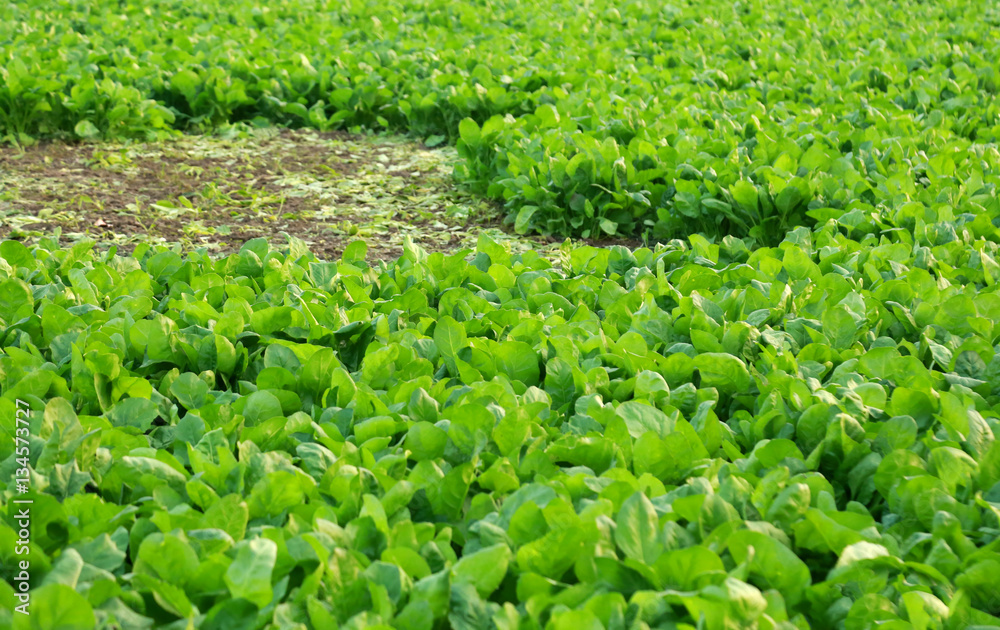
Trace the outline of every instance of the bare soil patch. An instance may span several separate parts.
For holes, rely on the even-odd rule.
[[[400,138],[317,131],[267,129],[237,132],[230,137],[188,136],[162,143],[94,144],[41,143],[25,149],[0,147],[0,238],[16,238],[28,241],[54,235],[67,245],[82,239],[95,239],[100,247],[117,246],[120,253],[128,253],[140,242],[207,249],[215,255],[237,252],[245,241],[260,236],[281,239],[283,233],[303,240],[320,259],[336,259],[351,240],[365,239],[371,260],[392,260],[400,255],[406,237],[428,252],[452,252],[474,247],[480,231],[488,230],[496,239],[510,242],[513,251],[532,249],[553,256],[563,239],[513,236],[501,230],[498,207],[456,188],[451,175],[457,155],[451,148],[434,149]]]

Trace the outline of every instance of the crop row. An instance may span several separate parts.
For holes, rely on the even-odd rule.
[[[464,3],[441,0],[383,2],[294,0],[267,6],[251,1],[44,1],[0,6],[0,137],[17,143],[32,136],[117,139],[163,135],[169,130],[204,130],[239,121],[328,128],[386,128],[410,132],[432,143],[457,141],[464,160],[456,166],[457,179],[504,203],[517,230],[585,236],[644,235],[660,241],[695,232],[711,237],[731,234],[774,246],[789,229],[849,212],[915,212],[911,205],[949,204],[960,212],[978,210],[975,181],[997,174],[999,20],[967,0],[866,2],[780,0],[776,2],[528,2],[516,0]]]

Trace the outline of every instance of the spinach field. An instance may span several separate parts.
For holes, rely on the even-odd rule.
[[[0,137],[14,148],[42,141],[82,141],[115,155],[122,144],[281,126],[330,132],[407,134],[425,149],[453,144],[453,177],[462,190],[500,207],[507,231],[567,240],[561,247],[518,247],[486,230],[467,248],[429,250],[408,231],[397,258],[376,260],[363,238],[319,250],[294,235],[243,238],[224,256],[187,243],[139,244],[125,256],[113,244],[15,232],[0,244],[0,626],[41,630],[328,630],[737,630],[951,630],[1000,628],[1000,150],[1000,11],[972,0],[626,1],[287,0],[272,4],[243,0],[40,0],[0,5]],[[43,197],[46,186],[0,175],[1,221],[20,194]],[[388,141],[365,155],[410,166],[402,143]],[[385,198],[370,209],[376,226],[406,227]],[[399,196],[433,231],[435,218],[401,185]],[[611,238],[642,239],[643,247],[599,246]],[[377,168],[358,186],[387,186]],[[282,163],[270,153],[251,175]]]

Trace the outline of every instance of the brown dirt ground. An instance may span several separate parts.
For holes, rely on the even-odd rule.
[[[546,254],[554,253],[563,239],[513,236],[500,230],[500,209],[455,187],[450,173],[457,157],[453,149],[431,149],[404,139],[332,132],[272,130],[239,133],[235,138],[192,136],[166,142],[142,144],[41,143],[25,149],[0,147],[0,238],[34,239],[57,234],[66,245],[84,238],[95,239],[100,247],[116,245],[120,253],[128,253],[140,242],[205,247],[215,254],[231,254],[252,237],[277,237],[283,233],[302,239],[319,258],[336,259],[350,241],[361,238],[368,242],[370,259],[388,261],[400,256],[406,236],[427,251],[451,252],[473,247],[481,230],[510,243],[514,251],[532,248]],[[638,240],[612,240],[590,244],[642,246]]]

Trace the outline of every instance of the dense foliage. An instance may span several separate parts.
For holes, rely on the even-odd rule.
[[[229,123],[406,130],[433,144],[456,142],[458,179],[506,204],[515,229],[580,235],[645,234],[663,242],[640,250],[563,246],[559,265],[481,237],[476,251],[430,255],[409,244],[400,260],[369,265],[363,242],[352,243],[337,262],[319,260],[293,237],[284,245],[255,238],[228,258],[143,245],[127,258],[83,244],[0,243],[0,559],[0,627],[16,621],[31,629],[172,629],[619,630],[837,629],[954,630],[1000,626],[1000,263],[998,15],[966,1],[581,2],[249,1],[41,0],[0,5],[0,134],[13,143],[39,137],[120,139],[216,128]],[[30,406],[32,616],[14,615],[18,535],[16,405]]]
[[[455,629],[796,628],[968,628],[1000,625],[996,580],[1000,565],[1000,356],[993,345],[1000,330],[995,228],[980,234],[974,224],[955,217],[926,226],[915,236],[878,239],[832,221],[812,232],[800,227],[776,247],[749,251],[733,237],[716,246],[699,237],[650,250],[563,248],[561,270],[532,252],[514,256],[484,235],[473,257],[428,255],[411,246],[396,263],[368,267],[363,242],[352,244],[338,263],[317,261],[295,240],[279,251],[258,239],[224,260],[143,246],[130,258],[47,242],[31,251],[13,240],[0,244],[1,422],[11,434],[16,398],[31,406],[34,590],[32,628],[337,628]],[[0,526],[0,556],[10,581],[15,530],[10,519]],[[1,480],[10,480],[17,466],[10,439],[0,440]],[[0,581],[4,615],[12,608],[13,589]]]
[[[32,135],[95,138],[145,137],[168,129],[203,129],[238,120],[332,128],[363,125],[409,131],[434,142],[456,140],[465,160],[455,168],[459,179],[506,203],[516,229],[587,236],[645,234],[659,240],[698,231],[707,236],[734,234],[774,246],[791,226],[820,224],[832,216],[877,214],[890,221],[923,216],[924,206],[944,203],[960,213],[997,203],[992,188],[982,200],[982,180],[995,177],[998,162],[1000,21],[996,9],[971,0],[918,1],[764,0],[661,3],[643,0],[567,2],[414,0],[287,0],[282,2],[178,0],[41,0],[0,4],[0,135],[14,142]]]

